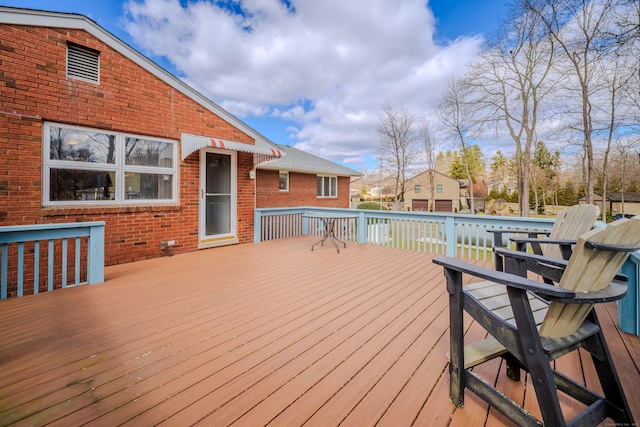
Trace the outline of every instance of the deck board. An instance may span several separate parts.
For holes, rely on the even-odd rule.
[[[0,316],[3,331],[0,340],[0,425],[192,425],[334,425],[429,426],[511,425],[468,391],[464,408],[457,408],[448,400],[448,301],[441,267],[432,264],[429,254],[351,243],[338,254],[331,246],[309,250],[314,238],[294,238],[260,243],[223,247],[106,268],[105,283],[3,301]],[[640,396],[640,340],[615,329],[615,304],[599,308],[600,318],[628,396]],[[536,410],[532,390],[523,382],[508,381],[498,359],[474,368],[476,372],[505,387],[507,394]],[[572,356],[557,362],[569,372],[584,373],[587,384],[595,374],[586,359]],[[468,336],[483,337],[485,333],[477,324],[468,322]],[[640,418],[640,402],[629,398],[636,419]]]

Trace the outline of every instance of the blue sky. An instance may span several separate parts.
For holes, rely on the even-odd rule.
[[[291,145],[358,170],[370,170],[376,167],[378,140],[375,127],[384,102],[406,107],[428,118],[444,83],[451,76],[461,75],[467,62],[478,50],[485,36],[493,33],[504,8],[503,0],[431,0],[425,5],[425,0],[251,0],[190,2],[174,0],[0,0],[0,5],[83,14],[146,55],[276,143]]]

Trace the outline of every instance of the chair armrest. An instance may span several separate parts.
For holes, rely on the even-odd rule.
[[[605,288],[599,291],[581,292],[576,293],[575,297],[567,299],[561,298],[555,300],[562,303],[577,304],[592,304],[609,302],[618,300],[622,298],[627,294],[628,288],[626,283],[618,280],[614,280]]]
[[[486,231],[493,234],[494,246],[499,247],[504,247],[503,242],[503,234],[507,233],[511,233],[528,234],[529,238],[533,238],[537,237],[541,235],[549,235],[550,231],[531,231],[520,229],[487,229]]]
[[[449,269],[508,286],[536,293],[541,295],[548,299],[556,299],[560,298],[567,299],[575,298],[576,293],[570,290],[560,288],[516,275],[485,268],[450,257],[435,257],[432,262]]]
[[[597,242],[586,241],[585,246],[596,249],[600,250],[620,252],[634,252],[640,250],[640,243],[633,245],[615,245],[605,244]]]
[[[568,261],[563,259],[547,257],[543,255],[533,254],[531,253],[503,248],[495,248],[494,252],[499,255],[508,258],[537,262],[562,268],[566,268]]]
[[[512,250],[501,248],[495,248],[494,251],[497,255],[496,259],[504,260],[502,264],[507,264],[511,266],[504,270],[525,277],[527,276],[527,271],[529,271],[542,276],[547,284],[551,285],[555,282],[559,282],[567,265],[568,261],[556,258],[547,257],[543,255],[533,254],[520,250]]]
[[[526,261],[530,266],[532,262],[537,264],[551,266],[563,271],[568,264],[568,260],[547,257],[543,256],[515,250],[511,250],[503,248],[495,248],[494,252],[501,256],[508,258]],[[617,273],[614,278],[614,280],[622,282],[627,282],[628,278],[625,274]],[[559,277],[553,281],[559,281],[561,274]],[[529,269],[532,271],[537,272],[533,269]]]
[[[531,237],[533,237],[537,235],[549,235],[551,231],[533,231],[521,229],[488,229],[485,231],[492,233],[499,233],[497,234],[505,233],[516,233],[527,234]]]
[[[449,269],[484,279],[496,283],[502,284],[508,287],[513,287],[534,293],[548,300],[554,300],[562,303],[577,304],[591,304],[615,301],[624,297],[627,293],[628,287],[623,281],[615,279],[605,288],[599,291],[583,292],[576,292],[535,281],[516,275],[502,272],[477,266],[451,257],[437,257],[433,259],[434,264],[442,265],[445,269]],[[540,257],[548,261],[549,258]]]
[[[534,242],[546,244],[570,245],[575,245],[577,242],[577,240],[557,239],[549,239],[545,238],[541,239],[540,238],[522,237],[512,237],[508,239],[516,243],[522,242],[525,243],[529,243]]]
[[[559,245],[562,256],[565,259],[569,259],[572,252],[572,246],[576,244],[577,240],[553,239],[546,239],[518,237],[511,237],[510,240],[516,243],[517,250],[525,251],[527,243],[531,244],[534,253],[541,255],[543,254],[541,244],[555,244]]]

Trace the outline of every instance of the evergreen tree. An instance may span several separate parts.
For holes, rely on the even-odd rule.
[[[482,151],[478,145],[474,143],[474,145],[466,148],[467,157],[469,162],[469,172],[472,178],[473,182],[481,182],[484,174],[486,163]],[[449,169],[449,176],[456,179],[467,179],[465,167],[460,150],[452,151],[452,162]]]

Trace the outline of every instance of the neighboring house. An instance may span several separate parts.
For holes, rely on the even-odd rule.
[[[222,245],[252,241],[255,203],[254,154],[280,156],[279,147],[86,17],[79,15],[0,7],[0,163],[0,225],[12,225],[85,221],[105,221],[105,261],[107,265],[134,261],[162,255],[160,241],[175,243],[169,249],[175,253]]]
[[[488,186],[484,183],[474,183],[473,186],[475,205],[476,210],[480,209],[484,209],[484,204],[485,200],[488,195]],[[462,206],[462,209],[470,209],[470,203],[471,197],[469,184],[469,180],[465,179],[459,179],[460,187],[460,202]]]
[[[611,212],[613,216],[618,215],[623,213],[623,203],[624,205],[624,215],[640,215],[640,194],[634,193],[607,192],[606,208]],[[602,199],[603,197],[601,193],[594,193],[594,203],[602,209]],[[581,197],[578,202],[581,204],[587,203],[585,197]]]
[[[407,180],[405,184],[405,196],[404,194],[405,205],[414,211],[457,212],[459,207],[460,193],[460,184],[458,180],[449,177],[437,171],[426,171]],[[430,188],[430,172],[433,172],[435,186],[434,191],[435,206],[433,206],[429,210]]]
[[[350,177],[361,176],[361,173],[293,147],[279,145],[279,149],[283,152],[284,156],[256,164],[256,208],[307,206],[350,208]]]
[[[498,192],[506,191],[506,195],[512,195],[516,190],[516,183],[508,181],[497,180],[499,181],[490,181],[486,183],[487,190],[487,194],[490,194],[494,189]]]

